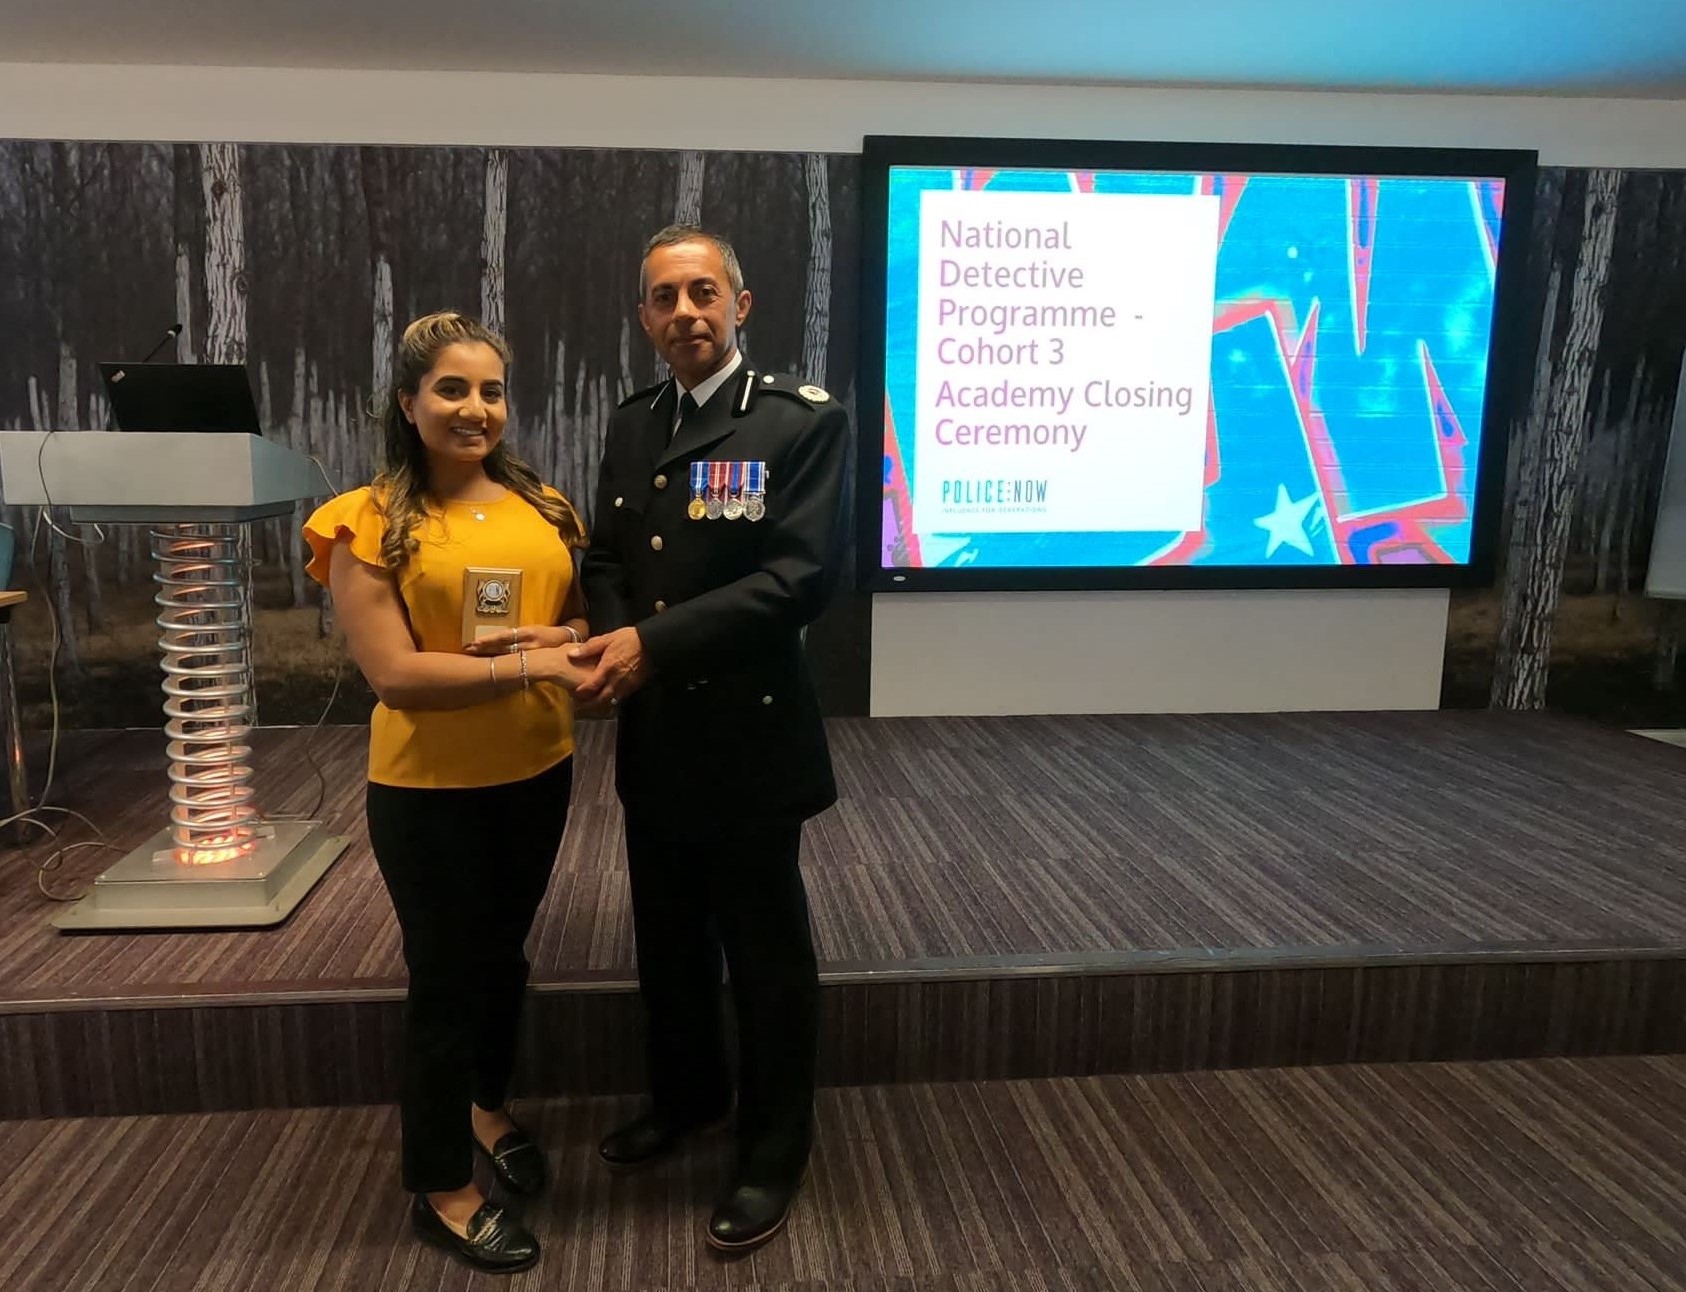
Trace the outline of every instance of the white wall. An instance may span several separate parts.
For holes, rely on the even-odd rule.
[[[491,74],[0,64],[0,132],[13,137],[200,141],[426,143],[853,151],[869,132],[1236,141],[1536,147],[1547,165],[1686,166],[1686,101],[1152,90],[941,83],[691,79]]]
[[[0,130],[14,137],[107,139],[415,143],[854,151],[864,134],[945,134],[1537,148],[1548,166],[1686,167],[1686,101],[1151,90],[944,83],[741,80],[0,64]],[[1448,599],[1445,593],[1282,593],[1126,593],[878,597],[873,630],[873,712],[882,714],[1434,707],[1438,697]]]

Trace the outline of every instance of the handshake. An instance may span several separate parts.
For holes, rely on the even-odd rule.
[[[645,684],[650,673],[637,629],[631,626],[579,642],[571,630],[562,626],[527,625],[485,634],[464,648],[467,654],[484,657],[525,652],[526,674],[533,682],[547,682],[567,689],[586,713],[610,709]]]

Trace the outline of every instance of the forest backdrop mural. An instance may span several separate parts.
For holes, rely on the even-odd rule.
[[[1686,172],[1546,168],[1540,171],[1526,285],[1529,355],[1517,356],[1497,590],[1455,597],[1448,646],[1445,702],[1533,708],[1547,703],[1629,726],[1686,724],[1678,683],[1679,605],[1640,598],[1686,341]]]
[[[664,376],[634,317],[642,242],[667,222],[704,220],[734,240],[755,298],[743,348],[759,367],[799,373],[853,406],[857,169],[854,158],[821,155],[579,150],[5,142],[0,157],[0,319],[13,343],[0,352],[0,428],[107,428],[98,361],[141,358],[174,322],[183,330],[166,358],[247,364],[267,434],[316,457],[339,488],[367,482],[377,465],[378,441],[370,410],[390,384],[397,334],[410,317],[446,307],[478,314],[508,336],[517,359],[510,373],[511,445],[588,514],[607,418],[621,399]],[[137,527],[46,527],[11,508],[20,550],[17,586],[40,585],[64,625],[56,670],[69,725],[141,725],[161,721],[146,534]],[[253,537],[258,701],[263,722],[315,722],[339,679],[332,720],[363,721],[373,701],[358,677],[340,677],[328,599],[304,576],[299,539],[296,521],[261,524]],[[808,636],[828,709],[865,710],[866,600],[845,593]],[[32,720],[45,718],[48,620],[33,604],[19,618],[21,692]]]
[[[396,333],[411,316],[445,307],[477,312],[512,341],[512,445],[588,513],[607,415],[623,397],[662,376],[633,315],[640,249],[647,234],[673,220],[699,220],[735,241],[755,300],[744,348],[759,367],[800,373],[854,407],[859,159],[829,154],[3,141],[0,160],[0,429],[108,427],[97,363],[141,358],[177,322],[182,334],[160,357],[247,364],[267,433],[316,457],[339,488],[366,482],[377,463],[371,406],[390,381]],[[1677,662],[1680,615],[1640,596],[1686,332],[1686,173],[1542,169],[1527,282],[1530,353],[1518,356],[1499,588],[1456,595],[1447,647],[1446,704],[1560,707],[1631,725],[1686,723]],[[157,725],[159,697],[147,535],[133,527],[43,526],[33,509],[7,508],[20,551],[11,583],[37,594],[17,618],[18,669],[27,722],[46,725],[51,631],[42,601],[49,598],[63,627],[55,671],[66,726]],[[363,721],[372,700],[333,642],[332,606],[304,576],[296,534],[298,517],[256,527],[253,543],[259,718],[266,723],[316,722],[339,682],[330,720]],[[869,603],[847,588],[808,639],[829,712],[866,711]]]

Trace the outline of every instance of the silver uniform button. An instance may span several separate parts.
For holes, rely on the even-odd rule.
[[[668,480],[665,474],[659,474],[654,477],[653,484],[655,488],[659,490],[663,489],[667,486]]]
[[[653,535],[650,540],[650,545],[653,550],[657,551],[661,551],[663,547],[663,538],[659,535]]]
[[[773,702],[773,696],[769,694],[762,697],[762,701],[763,705],[771,705]]]
[[[617,509],[623,506],[624,498],[617,496],[614,500],[614,505]]]
[[[656,600],[654,604],[654,608],[657,613],[664,612],[668,605],[662,600]]]

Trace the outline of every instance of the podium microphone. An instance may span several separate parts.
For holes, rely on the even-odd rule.
[[[139,363],[144,364],[148,362],[154,357],[167,345],[174,341],[183,329],[183,325],[179,322],[172,325]],[[127,375],[125,369],[119,368],[111,373],[109,380],[113,385],[124,380]]]
[[[140,362],[144,363],[148,362],[167,346],[177,338],[183,329],[183,325],[179,322],[172,325],[158,342]]]

